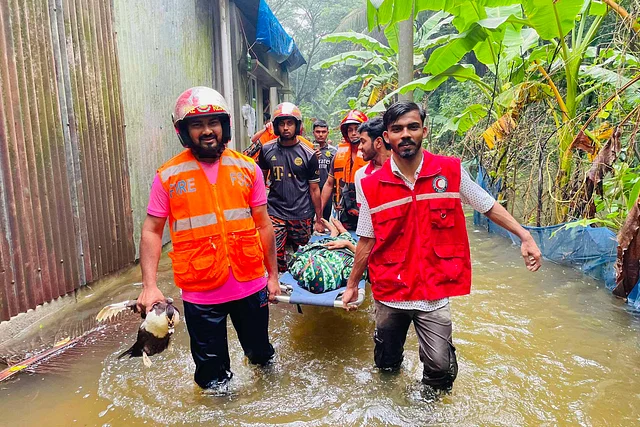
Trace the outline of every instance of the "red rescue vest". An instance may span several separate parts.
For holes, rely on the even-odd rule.
[[[399,301],[432,300],[448,297],[469,294],[471,284],[471,269],[469,245],[464,214],[462,208],[459,191],[461,175],[459,159],[435,155],[424,150],[424,162],[413,191],[408,188],[400,178],[394,175],[388,161],[376,173],[362,179],[362,188],[370,208],[375,236],[375,243],[369,258],[369,269],[372,291],[375,299],[381,301]]]
[[[173,263],[174,277],[177,286],[188,291],[203,291],[217,288],[227,282],[230,267],[236,279],[240,281],[249,281],[265,275],[263,250],[249,205],[250,195],[256,175],[253,159],[227,148],[221,156],[216,184],[211,185],[199,163],[190,150],[186,149],[159,168],[158,172],[163,186],[170,196],[169,226],[174,250],[169,253]]]

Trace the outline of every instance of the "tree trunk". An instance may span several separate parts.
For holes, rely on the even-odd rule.
[[[413,48],[414,42],[413,19],[413,14],[412,12],[410,19],[398,23],[399,34],[398,41],[399,46],[398,57],[398,87],[401,87],[413,80],[413,70],[414,66],[413,61]],[[413,91],[398,95],[399,100],[413,101]]]

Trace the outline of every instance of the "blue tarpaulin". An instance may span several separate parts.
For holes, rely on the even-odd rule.
[[[284,29],[267,4],[265,0],[260,0],[256,29],[256,42],[261,44],[268,48],[271,55],[276,59],[278,63],[285,64],[288,71],[293,71],[306,63],[302,55],[299,51],[293,39]]]
[[[539,247],[544,258],[559,264],[569,265],[580,270],[589,276],[603,281],[609,290],[613,290],[616,285],[614,266],[617,256],[617,244],[616,233],[605,227],[589,227],[579,226],[567,228],[565,223],[544,227],[536,227],[524,226],[532,235]],[[474,224],[483,226],[490,232],[496,233],[509,238],[516,244],[520,244],[519,239],[481,214],[477,210],[474,214]],[[499,189],[499,185],[491,185],[486,172],[483,168],[479,166],[476,182],[495,197]],[[640,310],[640,290],[637,284],[628,297],[628,304],[635,310]]]

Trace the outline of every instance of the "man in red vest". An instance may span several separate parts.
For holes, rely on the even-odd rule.
[[[152,186],[146,218],[142,227],[140,250],[143,289],[138,299],[138,309],[149,311],[155,303],[165,299],[156,282],[158,263],[161,255],[163,230],[168,217],[173,250],[169,254],[172,260],[175,284],[181,288],[186,322],[190,338],[191,352],[196,366],[194,380],[200,387],[224,390],[232,376],[227,342],[227,316],[230,316],[245,354],[252,364],[266,365],[275,354],[268,337],[269,300],[281,293],[278,281],[274,231],[267,210],[266,192],[262,173],[252,159],[226,147],[231,137],[230,111],[223,97],[210,87],[195,87],[183,92],[176,102],[173,117],[174,127],[185,149],[159,168]]]
[[[493,221],[519,237],[522,243],[521,250],[527,269],[537,271],[541,264],[541,253],[532,237],[502,206],[470,179],[458,158],[435,155],[424,150],[421,145],[428,132],[424,124],[425,114],[419,106],[410,102],[400,102],[391,106],[384,114],[384,137],[391,146],[392,156],[377,172],[362,179],[363,195],[357,230],[359,236],[354,265],[343,298],[344,308],[352,308],[348,304],[356,299],[358,281],[368,264],[371,287],[375,302],[375,342],[374,357],[376,365],[382,370],[398,370],[403,359],[403,346],[412,320],[419,340],[420,358],[424,366],[422,382],[437,391],[447,391],[452,388],[458,369],[452,338],[452,323],[447,298],[470,293],[471,269],[469,244],[461,201],[470,204]]]

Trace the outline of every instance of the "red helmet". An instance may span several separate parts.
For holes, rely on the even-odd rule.
[[[230,111],[224,98],[221,94],[213,89],[203,86],[199,86],[188,89],[181,94],[176,101],[172,118],[175,129],[183,146],[188,148],[192,148],[193,144],[184,125],[184,119],[197,116],[209,116],[214,115],[219,117],[223,130],[222,141],[225,145],[231,138],[231,120]]]
[[[345,117],[342,121],[340,125],[340,129],[345,141],[349,142],[348,132],[347,131],[349,124],[357,124],[359,125],[367,121],[368,121],[368,117],[362,112],[358,110],[351,110]]]
[[[284,102],[277,105],[273,114],[273,131],[275,135],[280,136],[280,132],[278,127],[279,121],[285,118],[293,118],[296,122],[296,135],[300,135],[302,131],[302,114],[299,108],[295,104],[288,102]]]

